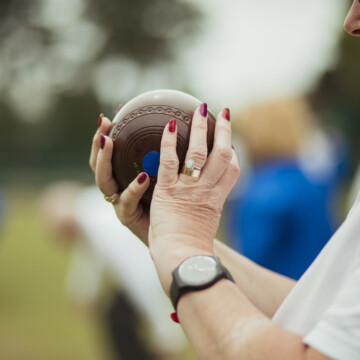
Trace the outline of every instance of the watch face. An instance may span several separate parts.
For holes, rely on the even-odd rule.
[[[212,257],[206,256],[195,256],[187,260],[179,267],[179,271],[178,273],[182,281],[190,285],[196,286],[205,284],[213,279],[217,274],[217,262]]]

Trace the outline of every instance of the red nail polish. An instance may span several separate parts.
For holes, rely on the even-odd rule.
[[[123,106],[121,103],[116,110],[115,114],[116,114],[120,111]]]
[[[139,184],[143,184],[146,180],[148,176],[147,173],[144,172],[140,174],[137,180],[137,181]]]
[[[169,132],[174,133],[176,129],[176,121],[177,120],[173,119],[169,122],[169,128],[168,126]]]
[[[102,134],[101,133],[100,140],[100,149],[103,149],[104,148],[106,139],[104,135]]]
[[[173,321],[177,323],[181,323],[180,322],[179,320],[176,312],[172,313],[171,312],[170,316]]]
[[[104,115],[102,112],[99,116],[98,125],[98,127],[99,129],[102,123],[102,120],[104,116]]]
[[[225,108],[222,113],[222,118],[223,116],[226,120],[230,121],[230,112],[229,108]]]
[[[207,105],[206,103],[202,103],[200,107],[200,111],[199,109],[201,116],[206,117],[207,115]]]

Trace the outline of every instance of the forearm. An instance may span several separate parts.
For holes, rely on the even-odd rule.
[[[256,264],[219,241],[215,240],[214,250],[216,255],[219,256],[222,262],[228,269],[232,275],[236,283],[249,300],[260,310],[267,316],[271,318],[275,313],[278,308],[295,284],[294,280],[273,272]]]
[[[304,344],[300,336],[285,330],[274,324],[246,295],[239,286],[226,279],[222,279],[208,288],[202,290],[186,292],[180,297],[177,306],[177,313],[182,326],[199,359],[213,360],[222,359],[226,360],[239,359],[256,360],[260,359],[295,360],[322,360],[327,358]],[[183,261],[194,255],[210,255],[214,252],[208,248],[194,247],[189,244],[196,239],[189,240],[185,237],[170,236],[151,244],[150,249],[162,284],[166,293],[169,295],[170,284],[172,279],[171,272]],[[232,265],[232,261],[227,264],[229,269],[234,268],[238,273],[241,269],[245,271],[258,267],[241,256],[241,265],[237,268]],[[222,244],[216,244],[216,249],[230,261],[233,257]],[[264,287],[268,272],[259,270],[259,276]],[[247,282],[255,281],[256,277],[248,276]],[[260,293],[269,295],[258,286],[257,288]],[[268,278],[276,278],[272,274]],[[260,276],[261,272],[266,275]],[[275,286],[277,281],[273,280]],[[236,274],[235,279],[240,275]],[[248,291],[255,291],[255,288]],[[257,299],[259,303],[260,295]]]
[[[180,298],[177,311],[181,323],[187,335],[199,358],[208,360],[217,359],[245,359],[249,360],[256,359],[275,359],[279,360],[298,359],[327,359],[325,357],[303,344],[301,336],[289,332],[275,325],[250,302],[242,291],[229,280],[220,280],[213,286],[205,290],[187,293]]]

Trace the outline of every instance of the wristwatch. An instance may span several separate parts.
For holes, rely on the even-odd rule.
[[[219,258],[214,256],[197,255],[187,259],[178,266],[172,273],[173,279],[170,290],[170,298],[175,310],[180,296],[185,293],[191,291],[196,291],[208,288],[214,284],[219,280],[224,278],[234,281],[230,273],[221,263]]]

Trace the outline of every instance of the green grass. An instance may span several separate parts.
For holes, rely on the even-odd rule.
[[[6,220],[3,228],[0,233],[0,360],[47,360],[80,359],[93,360],[104,359],[104,354],[101,342],[101,335],[94,321],[75,311],[66,300],[63,283],[68,261],[69,253],[49,238],[43,230],[36,211],[36,192],[16,189],[7,193],[8,202]]]
[[[0,232],[0,360],[106,360],[110,358],[99,323],[95,317],[90,317],[71,306],[66,298],[64,287],[64,279],[67,269],[70,252],[49,236],[39,218],[37,208],[37,198],[40,191],[20,189],[9,189],[7,193],[7,212],[4,225]],[[189,347],[176,359],[167,360],[195,360],[194,352]]]

